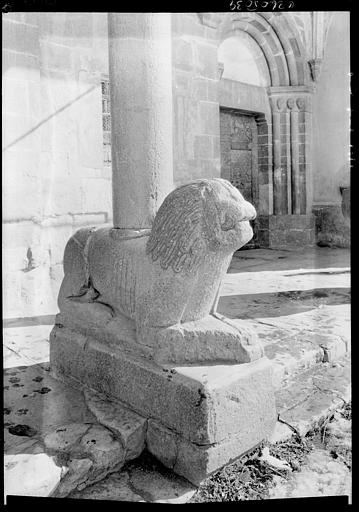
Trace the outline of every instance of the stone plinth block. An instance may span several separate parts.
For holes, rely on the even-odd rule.
[[[315,241],[315,220],[312,214],[293,214],[289,215],[272,215],[268,216],[262,215],[258,216],[257,222],[258,226],[258,236],[260,244],[265,247],[276,248],[301,247],[314,245]]]
[[[243,454],[271,435],[276,421],[276,415],[270,364],[266,358],[260,358],[250,363],[227,365],[163,367],[126,351],[123,347],[107,344],[58,324],[53,329],[50,339],[50,359],[52,371],[59,378],[72,381],[111,397],[149,421],[147,428],[147,445],[149,450],[167,466],[197,485],[209,474]]]

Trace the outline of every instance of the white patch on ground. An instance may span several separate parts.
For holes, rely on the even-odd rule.
[[[283,460],[281,460],[271,455],[270,456],[269,447],[264,447],[266,448],[263,448],[261,456],[257,458],[262,462],[269,464],[269,465],[278,469],[291,471],[291,468],[287,461]]]
[[[313,497],[343,495],[351,496],[351,473],[343,463],[335,460],[323,449],[315,449],[308,457],[308,462],[302,467],[300,472],[293,473],[292,477],[287,482],[278,476],[273,479],[277,483],[270,491],[270,498],[275,499],[305,497]]]
[[[5,476],[4,481],[4,495],[19,495],[45,497],[51,495],[58,485],[62,477],[66,472],[66,468],[57,465],[52,457],[44,453],[38,454],[27,454],[5,455],[4,459],[4,472]]]

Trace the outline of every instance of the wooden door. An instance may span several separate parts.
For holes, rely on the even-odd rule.
[[[222,110],[221,113],[221,176],[229,181],[240,190],[245,199],[252,203],[258,209],[258,137],[256,120],[254,115],[249,115],[238,112]],[[247,248],[257,246],[257,232],[255,220],[252,224],[255,234],[251,242],[245,246]]]

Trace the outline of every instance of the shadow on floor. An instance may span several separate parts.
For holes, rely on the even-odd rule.
[[[244,251],[237,251],[234,255],[228,273],[268,271],[286,271],[302,269],[341,268],[350,268],[350,249],[344,249],[322,248],[318,247],[301,250],[295,250],[251,249]]]
[[[327,305],[340,305],[350,303],[350,288],[318,288],[304,291],[299,290],[278,292],[274,293],[264,293],[240,295],[221,296],[218,304],[217,311],[222,314],[230,318],[262,318],[287,316],[312,310]]]
[[[3,319],[3,328],[18,327],[27,327],[37,325],[54,325],[55,321],[56,315],[41,315],[43,316],[23,317],[11,318]]]

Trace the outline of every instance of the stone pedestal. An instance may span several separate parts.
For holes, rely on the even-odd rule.
[[[234,251],[249,241],[253,235],[249,221],[255,217],[255,210],[229,182],[220,179],[196,181],[175,189],[166,197],[157,214],[150,232],[129,233],[126,239],[122,230],[109,227],[79,230],[68,242],[64,256],[64,277],[58,299],[60,311],[50,338],[50,361],[52,372],[60,378],[71,380],[120,402],[147,421],[147,448],[166,465],[196,484],[214,471],[250,450],[271,434],[276,418],[270,367],[257,336],[240,321],[227,319],[216,312],[220,284],[227,270]]]
[[[51,333],[51,369],[58,378],[71,381],[107,395],[148,420],[146,440],[148,450],[165,465],[197,485],[211,473],[240,456],[271,435],[276,421],[276,416],[270,364],[265,357],[246,364],[199,366],[159,366],[147,359],[131,354],[119,346],[104,344],[100,338],[95,339],[58,324]]]
[[[257,220],[258,230],[258,239],[261,247],[278,248],[299,248],[315,245],[315,219],[314,215],[294,215],[281,215],[259,216]]]

